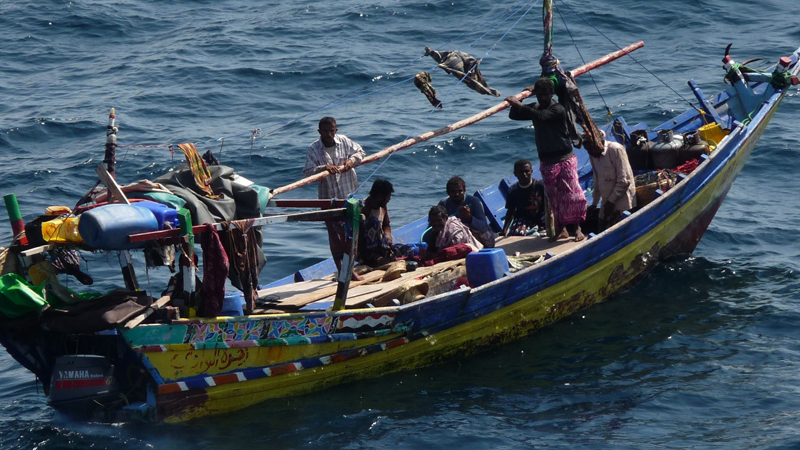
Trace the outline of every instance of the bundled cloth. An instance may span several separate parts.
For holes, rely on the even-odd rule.
[[[184,144],[178,144],[179,149],[183,152],[186,158],[197,185],[203,192],[206,197],[213,198],[218,198],[211,187],[212,178],[205,161],[200,155],[193,143],[186,143]]]
[[[432,259],[420,262],[424,266],[431,266],[442,262],[455,260],[463,258],[467,255],[475,251],[469,244],[460,243],[447,247],[443,248],[437,252],[437,253]]]
[[[470,88],[482,95],[492,95],[496,97],[500,97],[500,92],[488,86],[479,68],[480,61],[476,59],[472,56],[460,51],[448,51],[440,52],[433,50],[426,46],[425,49],[425,56],[431,56],[445,72],[454,76],[465,83]]]
[[[442,109],[442,103],[436,96],[436,92],[431,83],[432,82],[432,78],[429,72],[425,71],[415,75],[414,84],[426,97],[431,104],[439,109]]]
[[[539,60],[542,68],[542,77],[552,78],[559,103],[565,107],[568,118],[567,122],[570,138],[575,147],[580,148],[582,144],[582,138],[575,124],[579,124],[594,143],[596,148],[603,148],[602,142],[603,138],[600,131],[595,124],[585,106],[574,78],[562,69],[559,62],[552,53],[552,49],[548,49]]]
[[[217,198],[205,197],[192,172],[188,167],[183,166],[155,180],[165,186],[174,194],[186,201],[185,208],[189,210],[194,224],[215,223],[233,221],[229,230],[223,230],[219,235],[230,262],[228,277],[233,285],[244,292],[248,306],[252,309],[255,303],[258,276],[267,261],[262,249],[263,239],[261,227],[252,225],[252,220],[261,216],[261,206],[258,190],[233,182],[234,172],[232,168],[222,165],[215,165],[207,168],[211,177],[210,187],[218,194]],[[209,305],[214,311],[217,307],[215,299]],[[215,289],[216,296],[222,293],[220,289]]]
[[[435,246],[438,249],[443,249],[458,244],[468,244],[475,252],[480,250],[484,247],[475,237],[468,227],[462,223],[460,219],[454,216],[450,216],[445,223],[444,228],[436,237]]]

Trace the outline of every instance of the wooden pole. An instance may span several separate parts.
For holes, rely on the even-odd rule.
[[[338,208],[336,209],[328,209],[317,211],[284,215],[265,216],[260,218],[254,219],[252,226],[262,226],[283,223],[306,221],[317,221],[332,218],[340,218],[345,217],[346,213],[345,208]],[[176,229],[170,229],[129,235],[129,240],[133,243],[143,242],[158,239],[165,239],[169,244],[171,239],[178,238],[181,234],[180,230]],[[192,227],[192,234],[200,234],[206,232],[206,225],[199,225]],[[221,231],[223,228],[223,223],[214,223],[215,230]]]
[[[352,231],[352,235],[349,239],[350,243],[349,253],[344,253],[337,283],[337,290],[332,311],[339,311],[344,309],[351,279],[352,279],[353,269],[357,253],[360,216],[360,204],[358,200],[351,198],[347,200],[346,211],[346,223],[349,223]]]
[[[107,138],[105,146],[105,153],[103,162],[106,164],[107,170],[111,177],[115,178],[115,165],[116,161],[115,158],[117,134],[118,129],[115,125],[115,109],[111,108],[109,115],[109,121],[107,127]]]
[[[575,78],[585,73],[622,57],[644,46],[644,41],[638,41],[619,50],[608,54],[573,70],[569,73]]]
[[[106,186],[109,192],[111,198],[115,199],[123,204],[130,205],[130,202],[122,191],[120,187],[112,176],[103,164],[99,164],[95,171],[99,178]],[[132,258],[129,250],[121,250],[119,254],[119,261],[125,284],[127,289],[134,291],[139,290],[138,282],[132,262]]]
[[[195,282],[194,243],[194,238],[191,215],[187,209],[181,208],[178,212],[179,228],[182,240],[181,245],[182,250],[180,260],[180,266],[183,282],[183,294],[184,306],[188,307],[189,312],[188,317],[196,317],[196,305],[194,304]]]
[[[12,229],[13,237],[17,237],[24,232],[24,222],[21,216],[17,199],[14,193],[4,195],[4,200]],[[20,243],[24,245],[27,244],[27,236],[22,236]]]
[[[543,5],[543,23],[544,45],[543,54],[547,55],[552,54],[553,32],[552,24],[553,20],[552,10],[553,4],[553,0],[544,0]]]
[[[388,147],[363,159],[360,165],[370,163],[398,151],[412,146],[418,143],[446,134],[473,124],[508,108],[509,104],[504,101],[466,119],[436,130],[427,132]],[[572,71],[572,75],[576,77],[628,54],[643,46],[643,42],[640,41],[589,63]],[[270,191],[273,197],[289,191],[321,180],[330,174],[324,171]],[[524,91],[514,96],[520,101],[532,95],[529,91]]]

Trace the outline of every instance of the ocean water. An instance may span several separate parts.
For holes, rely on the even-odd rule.
[[[0,350],[0,449],[148,449],[233,447],[378,449],[657,448],[799,448],[800,329],[797,225],[800,221],[799,182],[792,169],[800,164],[800,100],[794,87],[779,109],[693,256],[665,263],[629,291],[512,344],[443,365],[377,378],[180,425],[77,424],[50,411],[31,374]],[[368,1],[293,2],[120,0],[111,2],[47,0],[40,2],[0,2],[0,193],[16,193],[26,221],[54,204],[71,205],[95,183],[94,167],[102,160],[108,109],[116,107],[119,135],[117,179],[131,182],[164,174],[180,162],[167,145],[193,141],[256,183],[275,188],[301,178],[306,147],[315,139],[318,118],[336,116],[340,131],[372,153],[414,135],[452,123],[498,103],[498,98],[477,95],[422,57],[424,47],[462,50],[484,59],[481,68],[489,84],[508,96],[535,82],[542,45],[540,3],[505,1]],[[641,39],[645,48],[577,79],[591,113],[602,124],[607,113],[655,126],[685,109],[693,97],[685,82],[693,78],[709,96],[724,88],[721,58],[728,42],[737,61],[760,57],[773,61],[800,46],[794,0],[725,0],[652,2],[576,0],[556,3],[555,50],[565,68],[573,68]],[[382,176],[395,184],[389,212],[396,227],[412,221],[443,196],[446,179],[461,174],[472,191],[510,175],[516,158],[536,159],[531,128],[502,115],[400,152],[382,163],[358,168],[361,181]],[[324,226],[313,223],[265,229],[266,266],[261,281],[275,280],[329,256]],[[88,255],[88,269],[101,289],[121,282],[115,262],[101,255]],[[409,80],[427,69],[445,109],[434,111]],[[145,270],[139,257],[140,281],[159,286],[169,273]],[[315,198],[315,185],[285,193],[284,198]],[[10,240],[10,225],[1,224],[0,240]]]

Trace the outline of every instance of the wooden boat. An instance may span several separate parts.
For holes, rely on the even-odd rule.
[[[336,278],[330,259],[265,287],[258,292],[257,308],[249,315],[209,317],[176,317],[175,299],[166,295],[105,331],[75,333],[44,328],[37,313],[1,320],[0,341],[11,355],[43,381],[54,408],[111,420],[122,418],[172,422],[228,412],[271,399],[314,392],[338,384],[424,366],[470,354],[517,339],[602,300],[633,284],[666,257],[693,252],[787,91],[785,82],[800,71],[799,48],[771,73],[750,73],[741,81],[734,65],[727,74],[733,85],[715,97],[707,100],[696,86],[692,87],[700,105],[654,128],[641,124],[630,126],[620,119],[605,129],[607,137],[630,147],[631,135],[640,129],[651,142],[662,129],[677,134],[707,130],[718,131],[713,152],[700,158],[694,171],[650,192],[652,200],[620,222],[582,242],[553,241],[537,236],[498,238],[497,245],[505,259],[523,257],[530,264],[511,273],[489,275],[494,279],[472,288],[462,281],[487,270],[479,264],[473,273],[463,258],[409,271],[386,268],[360,272],[365,280],[349,283],[352,259]],[[357,227],[358,202],[349,199],[346,212],[338,202],[271,200],[272,206],[329,206],[320,212],[268,216],[256,221],[260,225],[349,214]],[[496,228],[504,215],[504,199],[511,180],[503,180],[478,192]],[[129,236],[131,242],[170,238],[191,255],[191,230],[182,219],[183,228]],[[394,232],[398,242],[416,242],[428,224],[425,217]],[[52,244],[36,248],[16,241],[7,252],[25,259],[53,249]],[[193,271],[186,267],[183,288],[193,293]],[[421,141],[464,125],[456,124],[411,140]],[[591,189],[592,172],[584,168],[580,173],[582,186]],[[112,193],[117,183],[99,171]],[[414,143],[407,141],[385,150],[387,154]],[[126,250],[119,253],[124,272]],[[272,191],[276,196],[292,186]]]

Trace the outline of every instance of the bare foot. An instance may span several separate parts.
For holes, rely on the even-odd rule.
[[[351,277],[351,281],[363,281],[364,279],[365,278],[361,276],[354,272],[353,272]]]
[[[550,238],[550,242],[554,242],[560,240],[568,239],[570,237],[568,231],[566,227],[563,227],[558,235]]]
[[[580,229],[579,227],[576,232],[575,242],[579,242],[585,239],[585,236]]]

